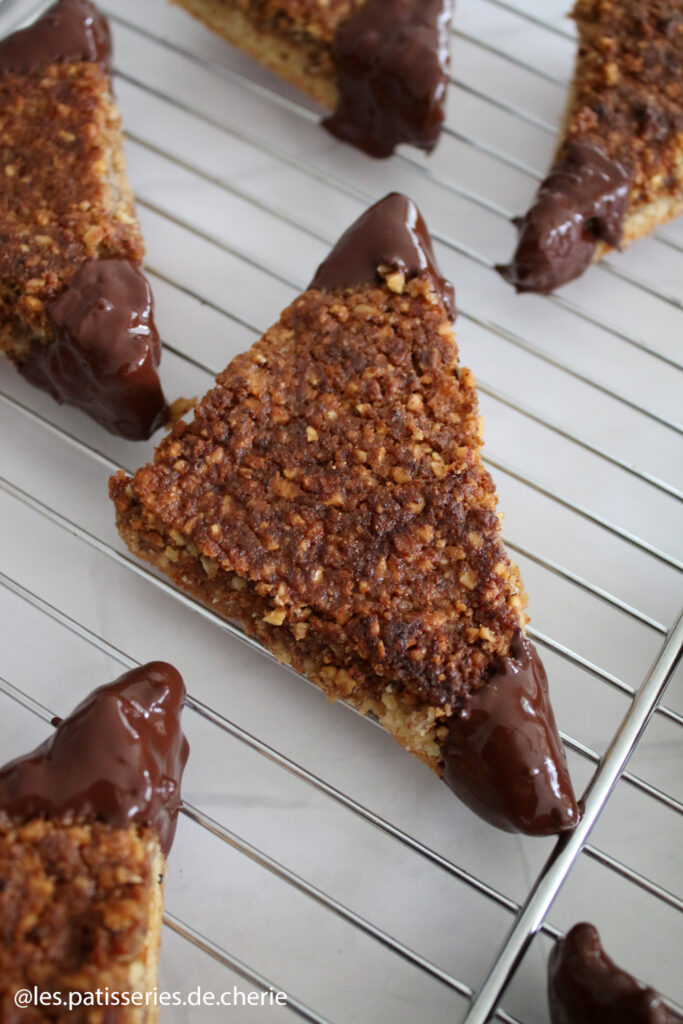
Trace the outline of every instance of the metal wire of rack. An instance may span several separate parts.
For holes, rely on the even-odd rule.
[[[490,269],[506,251],[506,221],[523,207],[552,150],[556,105],[565,88],[574,37],[551,4],[540,17],[529,0],[461,0],[454,31],[455,56],[443,159],[402,154],[380,167],[336,145],[317,129],[317,111],[160,1],[109,0],[103,5],[115,28],[116,79],[163,334],[167,392],[203,391],[214,374],[262,331],[306,281],[319,258],[362,207],[394,186],[412,194],[427,216],[442,264],[459,287],[459,342],[477,375],[492,435],[487,458],[510,518],[505,541],[519,560],[533,597],[531,634],[543,651],[575,777],[585,785],[586,813],[577,831],[552,846],[490,834],[358,716],[325,704],[287,678],[259,645],[122,552],[103,493],[103,479],[120,465],[139,466],[150,451],[111,438],[75,412],[59,408],[3,369],[0,501],[5,528],[0,578],[3,621],[24,638],[18,654],[8,644],[0,666],[1,746],[23,750],[32,729],[27,711],[45,721],[94,682],[84,672],[163,656],[178,663],[187,678],[193,759],[168,887],[166,930],[183,941],[164,955],[170,989],[181,979],[212,979],[210,963],[260,989],[286,989],[289,1012],[309,1021],[463,1020],[546,1021],[534,936],[554,940],[574,919],[566,906],[556,924],[553,909],[590,864],[591,892],[619,892],[632,934],[644,906],[652,925],[654,955],[642,974],[680,1002],[680,979],[665,955],[681,928],[680,867],[672,856],[683,805],[676,792],[683,712],[675,683],[667,705],[660,702],[683,646],[680,606],[680,354],[683,230],[672,224],[627,254],[604,261],[583,281],[546,300],[511,298]],[[626,834],[609,809],[640,808],[644,829],[655,821],[665,845]],[[226,931],[218,908],[254,902],[263,926]],[[199,857],[222,899],[190,883]],[[427,930],[410,895],[411,882],[431,914]],[[464,943],[439,907],[468,922]],[[639,770],[624,768],[633,753],[646,752]],[[330,869],[329,835],[342,852]],[[287,889],[323,917],[288,901]],[[614,929],[624,916],[612,908],[606,923]],[[60,686],[43,682],[55,664]],[[666,774],[656,764],[660,750],[667,752]],[[35,4],[25,3],[21,18],[34,17]],[[193,1019],[185,1007],[167,1019]],[[225,783],[234,768],[241,784]]]

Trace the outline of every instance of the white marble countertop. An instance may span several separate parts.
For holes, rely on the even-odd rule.
[[[553,299],[516,296],[489,267],[510,254],[515,234],[507,217],[523,212],[553,151],[575,47],[562,0],[508,0],[529,19],[492,0],[458,0],[447,133],[431,159],[407,149],[388,162],[373,162],[327,136],[307,102],[162,0],[105,0],[116,42],[116,91],[124,116],[130,172],[148,248],[148,269],[166,349],[160,372],[168,396],[201,394],[232,356],[250,344],[307,281],[329,246],[370,201],[396,188],[414,197],[428,221],[442,268],[457,286],[461,356],[480,381],[487,448],[505,516],[505,534],[519,560],[561,730],[602,755],[682,604],[681,575],[671,563],[683,556],[681,505],[674,493],[683,483],[680,435],[683,272],[682,221],[596,267]],[[113,465],[135,468],[150,456],[153,444],[131,444],[112,437],[83,415],[32,389],[4,364],[0,366],[0,603],[2,680],[62,715],[93,687],[121,673],[121,658],[170,660],[182,671],[190,692],[232,723],[229,732],[189,710],[184,718],[192,749],[184,791],[187,800],[232,833],[232,845],[184,815],[169,864],[167,910],[186,925],[335,1024],[452,1024],[465,1018],[468,1000],[434,977],[249,856],[251,845],[473,990],[486,975],[514,919],[509,903],[523,901],[553,844],[499,833],[475,818],[424,768],[375,727],[186,608],[124,562],[105,485]],[[681,886],[683,755],[676,716],[655,714],[628,767],[674,800],[667,803],[621,780],[548,916],[561,930],[584,918],[595,922],[612,957],[679,1003],[683,1002]],[[170,990],[229,989],[239,975],[166,927],[160,985]],[[550,941],[542,935],[533,942],[503,1001],[505,1009],[525,1024],[548,1024],[544,968]],[[46,734],[44,722],[0,692],[0,761],[26,750]],[[174,1008],[162,1012],[161,1023],[286,1018],[285,1010]],[[35,7],[35,0],[0,6],[0,34]],[[403,843],[348,806],[352,800],[417,842]],[[683,716],[683,671],[663,698],[666,707]],[[569,763],[580,790],[595,766],[572,750]],[[499,892],[495,901],[461,878],[465,872]],[[277,752],[274,760],[243,741],[246,732]]]

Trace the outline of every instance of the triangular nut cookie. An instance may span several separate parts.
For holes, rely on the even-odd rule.
[[[157,1019],[156,987],[163,908],[163,881],[180,805],[180,784],[189,749],[179,722],[186,691],[179,673],[167,663],[151,662],[92,692],[66,719],[54,721],[56,732],[33,752],[0,768],[0,1021],[115,1020],[121,1024],[150,1024]],[[29,1002],[15,1003],[16,994],[32,996]]]
[[[526,595],[503,546],[493,483],[481,460],[481,426],[473,374],[460,364],[451,322],[455,314],[453,290],[438,272],[426,227],[412,201],[393,193],[366,212],[344,235],[306,290],[249,351],[235,358],[195,409],[193,422],[180,422],[158,447],[154,461],[129,478],[122,471],[110,480],[119,529],[129,548],[219,614],[238,623],[280,658],[302,672],[325,692],[375,716],[402,744],[439,774],[478,811],[504,828],[542,834],[572,828],[578,813],[547,694],[545,674],[534,648],[524,637]]]
[[[530,211],[517,222],[520,238],[511,264],[497,269],[519,291],[548,293],[579,276],[593,262],[615,248],[620,249],[683,212],[683,9],[679,0],[578,0],[572,13],[579,29],[579,48],[563,134],[551,172],[542,183]]]
[[[126,170],[120,116],[111,88],[111,40],[107,21],[90,0],[58,0],[35,22],[0,41],[0,349],[29,382],[50,393],[57,401],[77,406],[110,431],[132,440],[147,438],[171,416],[157,374],[162,346],[154,322],[152,292],[141,270],[144,248]]]

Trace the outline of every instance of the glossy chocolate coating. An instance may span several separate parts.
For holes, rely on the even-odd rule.
[[[153,315],[153,298],[148,282],[138,269],[125,260],[87,260],[70,280],[65,290],[51,305],[48,310],[55,332],[55,339],[45,346],[33,345],[26,360],[18,364],[19,371],[34,384],[50,392],[57,401],[75,405],[112,432],[131,440],[146,439],[168,419],[168,411],[156,369],[160,360],[161,346]]]
[[[30,26],[14,33],[0,42],[0,73],[9,72],[20,74],[31,74],[39,72],[53,63],[72,62],[100,63],[106,71],[110,73],[111,43],[109,27],[106,19],[89,0],[59,0]]]
[[[436,263],[428,230],[420,213],[413,201],[398,193],[391,193],[371,207],[345,232],[324,262],[320,265],[309,287],[327,291],[358,286],[379,281],[378,267],[403,272],[408,278],[426,273],[452,320],[456,317],[455,296],[452,284],[443,278]]]
[[[12,818],[23,821],[39,816],[69,820],[98,820],[123,829],[136,822],[156,830],[165,854],[172,844],[181,800],[180,783],[190,748],[180,726],[180,715],[185,699],[185,685],[177,670],[165,662],[152,662],[121,675],[115,682],[96,689],[64,720],[55,719],[56,732],[32,753],[17,759],[0,771],[0,809]]]
[[[580,816],[549,698],[546,673],[535,647],[518,632],[513,639],[509,655],[495,662],[491,675],[480,688],[467,698],[463,708],[450,719],[450,732],[442,747],[444,782],[476,813],[501,829],[533,835],[551,835],[575,828]]]
[[[509,283],[513,284],[518,292],[532,291],[546,294],[579,276],[591,264],[597,242],[601,240],[613,247],[618,247],[622,238],[623,221],[630,185],[630,174],[621,164],[609,158],[596,147],[588,143],[570,142],[561,158],[541,185],[534,204],[524,218],[518,221],[519,240],[511,265],[496,268]]]
[[[338,73],[339,100],[337,110],[322,123],[334,134],[374,157],[388,157],[397,145],[406,142],[431,152],[437,141],[444,118],[444,106],[448,84],[449,54],[449,35],[452,6],[451,0],[370,0],[341,24],[336,36],[334,52]]]
[[[549,961],[548,984],[549,1001],[552,1024],[681,1024],[683,1018],[666,1007],[656,992],[650,988],[644,988],[630,975],[615,965],[602,948],[597,930],[591,924],[583,923],[575,926],[552,950]]]

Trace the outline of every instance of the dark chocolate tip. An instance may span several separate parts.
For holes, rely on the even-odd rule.
[[[581,816],[569,776],[564,750],[557,728],[549,698],[546,673],[535,647],[518,631],[512,641],[509,654],[494,663],[490,676],[478,690],[469,695],[460,711],[449,720],[449,734],[442,747],[444,781],[475,813],[503,830],[537,836],[553,835],[573,829]]]
[[[66,402],[81,409],[111,432],[130,440],[145,440],[168,420],[168,410],[157,372],[161,354],[161,345],[153,314],[153,297],[148,281],[135,265],[123,259],[87,260],[72,277],[66,288],[50,306],[48,312],[56,336],[46,345],[34,344],[17,368],[29,381],[47,391],[59,402]]]
[[[67,718],[57,721],[56,732],[33,752],[10,763],[0,771],[0,807],[12,820],[25,821],[38,816],[68,821],[100,821],[121,829],[135,822],[155,830],[166,855],[172,845],[181,801],[180,785],[190,748],[179,723],[186,693],[182,677],[172,665],[162,662],[150,662],[93,691]]]
[[[427,276],[451,319],[457,315],[453,285],[442,276],[436,262],[429,233],[421,214],[412,200],[398,193],[391,193],[371,207],[347,229],[329,255],[319,267],[309,288],[330,291],[374,283],[382,280],[377,268],[404,273],[408,278],[423,275]]]
[[[399,143],[410,143],[430,152],[437,142],[444,119],[444,108],[448,85],[450,28],[453,0],[369,0],[340,25],[335,41],[334,50],[339,98],[337,110],[322,123],[335,136],[378,158],[389,157]]]
[[[51,64],[66,62],[84,62],[100,64],[107,73],[111,73],[111,38],[107,20],[90,0],[59,0],[32,24],[0,41],[0,73],[32,74],[42,71]]]
[[[558,941],[550,954],[548,969],[548,995],[552,1024],[681,1024],[683,1017],[668,1008],[653,988],[644,988],[630,975],[615,965],[603,950],[597,930],[592,924],[582,923],[573,927],[564,939]]]
[[[597,146],[586,142],[571,141],[565,148],[562,155],[540,187],[534,203],[524,218],[515,222],[519,232],[519,239],[512,263],[495,268],[519,292],[533,292],[547,294],[578,277],[592,262],[598,240],[615,248],[620,245],[632,174],[621,164],[605,155]]]

